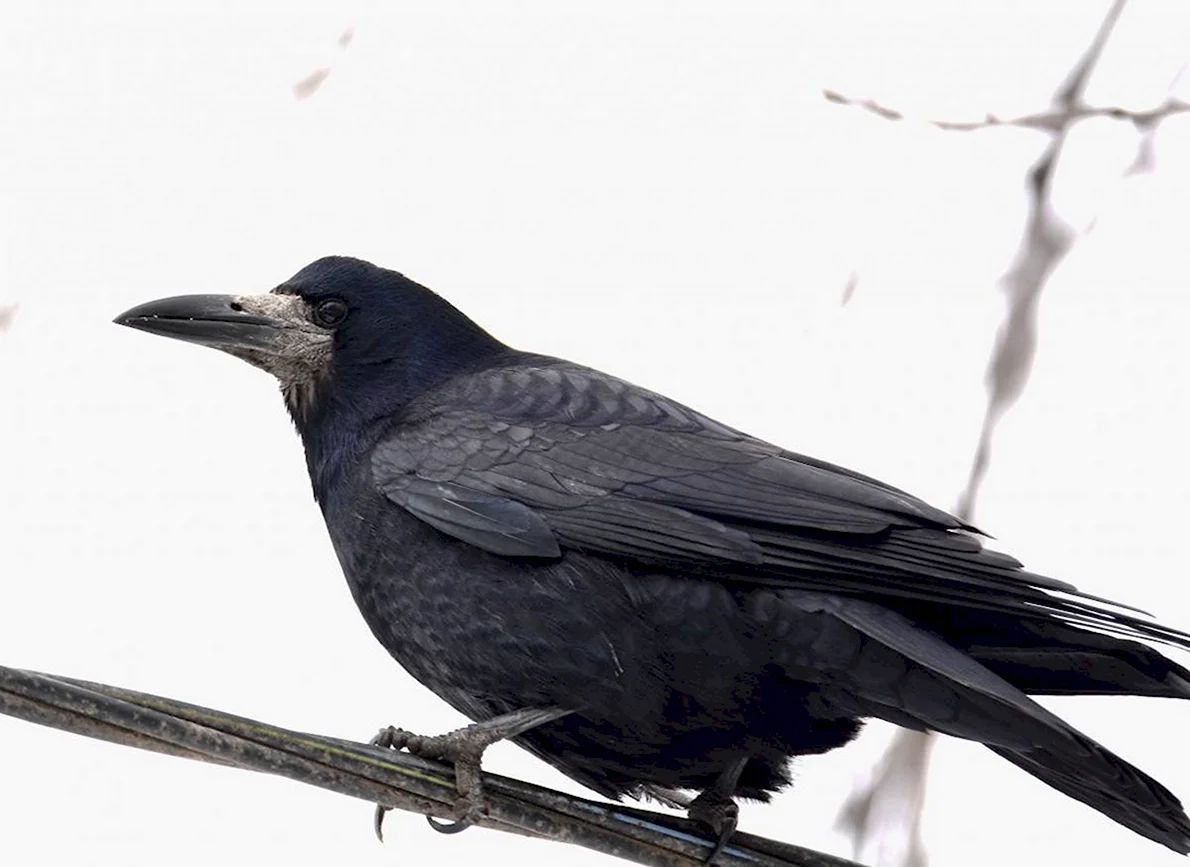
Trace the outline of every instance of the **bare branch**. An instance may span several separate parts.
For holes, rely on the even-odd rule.
[[[1052,179],[1070,128],[1079,121],[1100,115],[1129,121],[1149,137],[1162,119],[1190,110],[1190,103],[1169,97],[1161,106],[1146,112],[1086,106],[1082,100],[1089,81],[1128,0],[1115,0],[1092,41],[1057,90],[1047,112],[1004,120],[990,115],[982,122],[966,123],[931,121],[934,126],[948,131],[971,131],[999,126],[1015,126],[1043,131],[1051,137],[1048,145],[1026,174],[1030,210],[1014,262],[1000,280],[1007,296],[1007,310],[994,345],[985,380],[988,393],[986,409],[969,476],[957,504],[956,515],[965,522],[972,522],[979,489],[988,469],[995,426],[1022,393],[1028,381],[1037,348],[1036,314],[1040,295],[1050,275],[1071,249],[1076,235],[1053,211],[1051,200]],[[875,848],[880,864],[923,867],[927,860],[920,833],[927,767],[935,737],[930,734],[901,730],[869,780],[854,791],[841,809],[839,824],[851,833],[856,856]],[[890,120],[904,119],[901,113],[869,100],[855,101],[832,91],[823,91],[828,101],[855,106]],[[899,824],[898,844],[885,843],[889,829]]]
[[[1162,118],[1157,118],[1148,123],[1137,124],[1137,129],[1140,134],[1137,149],[1137,153],[1132,164],[1125,173],[1126,177],[1151,172],[1155,166],[1155,134]],[[1190,61],[1183,64],[1173,77],[1167,89],[1167,102],[1177,102],[1171,98],[1190,66]]]
[[[91,737],[162,753],[277,775],[384,806],[425,815],[450,816],[456,793],[451,767],[367,744],[293,731],[166,698],[68,678],[0,667],[0,713]],[[484,775],[488,816],[480,821],[484,827],[581,846],[637,863],[659,867],[694,867],[703,863],[713,845],[695,822],[659,813],[592,801],[502,777]],[[822,853],[738,832],[716,864],[758,867],[858,867],[852,863]]]
[[[1092,41],[1055,93],[1052,108],[1048,111],[1011,118],[1002,118],[990,113],[981,121],[925,120],[929,124],[946,131],[973,131],[1005,126],[1033,129],[1061,136],[1076,122],[1095,117],[1104,117],[1128,121],[1142,131],[1150,129],[1168,117],[1190,111],[1190,103],[1170,96],[1161,105],[1146,111],[1137,111],[1116,107],[1087,107],[1083,99],[1088,82],[1128,1],[1116,0],[1109,10]],[[829,102],[860,108],[887,120],[902,120],[907,117],[901,112],[871,100],[848,97],[834,90],[826,89],[822,93]]]
[[[1050,110],[1032,114],[1004,118],[989,113],[983,120],[969,121],[926,119],[922,121],[944,131],[970,132],[999,127],[1016,127],[1051,133],[1061,132],[1076,122],[1090,118],[1103,117],[1130,122],[1140,130],[1149,129],[1170,117],[1190,111],[1190,102],[1171,97],[1150,110],[1131,110],[1118,107],[1102,107],[1079,105],[1066,110]],[[887,120],[897,121],[909,119],[901,112],[870,99],[853,98],[826,88],[822,94],[829,102],[860,108]]]
[[[842,293],[841,302],[841,306],[846,306],[852,299],[859,282],[859,276],[857,271],[853,270],[849,274]]]
[[[875,864],[898,864],[904,867],[926,867],[928,861],[921,837],[921,821],[924,806],[928,764],[935,740],[931,734],[907,729],[898,729],[893,740],[873,769],[870,778],[842,805],[835,827],[855,841],[854,857]],[[904,832],[891,839],[879,831],[890,826],[903,826]]]
[[[296,100],[304,100],[313,96],[324,83],[329,76],[331,71],[330,67],[319,67],[293,85],[293,92]]]
[[[295,83],[292,88],[295,99],[300,101],[308,99],[316,94],[326,81],[332,72],[332,65],[326,65],[315,69]],[[349,26],[341,33],[335,42],[338,53],[347,50],[353,42],[355,34],[355,26]]]
[[[1106,47],[1107,43],[1119,20],[1128,0],[1115,0],[1104,19],[1091,43],[1055,94],[1054,101],[1058,105],[1069,108],[1081,103],[1088,82]]]
[[[993,433],[1002,415],[1018,399],[1028,381],[1037,347],[1036,313],[1040,295],[1050,275],[1071,249],[1076,235],[1053,211],[1051,197],[1053,174],[1071,127],[1078,120],[1086,85],[1128,0],[1115,0],[1090,46],[1054,94],[1055,115],[1066,118],[1062,125],[1051,131],[1051,141],[1026,175],[1030,199],[1029,214],[1015,261],[1000,281],[1007,295],[1007,310],[995,343],[986,377],[988,402],[968,480],[955,512],[962,521],[972,521],[977,493],[988,469]]]

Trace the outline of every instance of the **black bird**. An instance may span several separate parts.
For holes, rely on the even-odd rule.
[[[1021,567],[1019,561],[983,548],[973,527],[883,482],[755,439],[665,397],[593,369],[505,346],[433,292],[395,272],[355,259],[330,256],[313,263],[266,295],[188,296],[149,302],[116,318],[123,325],[224,350],[275,375],[304,445],[312,487],[355,600],[377,639],[413,676],[478,724],[434,739],[389,729],[382,741],[457,762],[460,797],[454,828],[466,827],[482,809],[477,763],[485,745],[507,736],[602,795],[698,793],[689,810],[725,838],[735,826],[735,797],[763,800],[790,782],[789,759],[845,745],[867,717],[978,741],[1053,787],[1179,853],[1190,853],[1190,820],[1169,790],[1036,703],[1029,695],[1139,695],[1190,698],[1190,672],[1135,639],[1190,647],[1190,636]]]

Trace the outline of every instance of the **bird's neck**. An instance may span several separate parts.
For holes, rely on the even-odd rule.
[[[305,450],[307,467],[315,499],[325,508],[327,498],[334,489],[367,453],[375,438],[368,436],[366,424],[361,424],[346,415],[338,419],[321,418],[317,424],[297,424]]]
[[[410,406],[453,377],[482,369],[496,363],[510,350],[477,328],[472,335],[458,334],[448,346],[413,338],[400,355],[362,365],[343,366],[333,372],[304,413],[290,404],[290,412],[304,443],[308,468],[316,500],[323,504],[333,488],[364,459],[371,449],[406,413]],[[439,331],[437,338],[448,336]]]

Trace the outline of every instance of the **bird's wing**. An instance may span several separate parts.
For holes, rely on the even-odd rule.
[[[557,558],[566,548],[733,581],[773,584],[874,598],[894,597],[1063,620],[1109,632],[1184,643],[1186,636],[1114,607],[1099,606],[1063,582],[1023,571],[1016,559],[986,549],[960,520],[906,493],[865,476],[786,451],[722,425],[675,402],[602,373],[563,362],[543,359],[460,378],[411,411],[378,445],[371,456],[374,481],[389,499],[443,532],[502,556]]]

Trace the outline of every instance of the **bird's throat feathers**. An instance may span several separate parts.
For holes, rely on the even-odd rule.
[[[337,342],[328,367],[318,376],[282,383],[282,392],[287,408],[304,445],[315,497],[321,502],[332,487],[386,430],[401,422],[406,407],[455,375],[474,372],[496,363],[510,350],[452,308],[426,328],[410,327],[410,323],[376,322],[369,333],[355,334]]]

